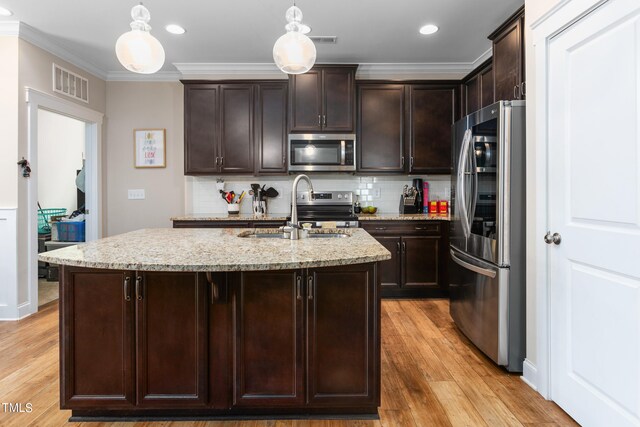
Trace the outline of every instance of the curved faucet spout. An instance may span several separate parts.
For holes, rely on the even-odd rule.
[[[291,220],[289,225],[290,229],[290,236],[291,240],[299,240],[299,229],[302,228],[298,225],[297,202],[296,198],[297,196],[297,189],[298,185],[301,180],[305,180],[307,182],[309,194],[309,200],[312,200],[313,196],[313,187],[312,183],[310,179],[307,175],[301,174],[297,175],[293,182],[292,186],[291,205]]]

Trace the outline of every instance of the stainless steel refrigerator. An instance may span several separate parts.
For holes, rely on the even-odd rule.
[[[497,364],[505,366],[508,371],[521,372],[525,355],[525,101],[501,101],[471,114],[454,124],[452,153],[453,159],[450,249],[450,313],[459,329],[481,350]]]

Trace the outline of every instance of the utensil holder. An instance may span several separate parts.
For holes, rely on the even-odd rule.
[[[238,215],[240,210],[240,204],[232,203],[234,204],[229,204],[227,205],[228,209],[228,214],[231,215]]]

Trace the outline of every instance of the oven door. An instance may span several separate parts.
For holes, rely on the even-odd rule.
[[[356,171],[355,158],[355,134],[337,134],[333,135],[315,134],[291,134],[289,137],[289,171]]]

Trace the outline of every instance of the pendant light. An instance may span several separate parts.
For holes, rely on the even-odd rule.
[[[131,11],[131,16],[133,20],[130,25],[131,31],[122,34],[117,40],[115,48],[117,57],[120,63],[128,70],[136,73],[145,74],[153,74],[162,68],[165,60],[165,53],[163,48],[159,41],[154,37],[150,33],[151,28],[148,23],[150,19],[150,14],[147,8],[140,4],[133,7]]]
[[[294,5],[287,10],[285,16],[288,23],[285,27],[287,32],[276,41],[273,48],[273,57],[276,64],[281,71],[288,74],[303,74],[310,70],[314,65],[316,58],[316,49],[312,40],[303,33],[308,31],[308,26],[302,24],[302,20],[303,16],[301,10],[296,6],[294,1]]]

